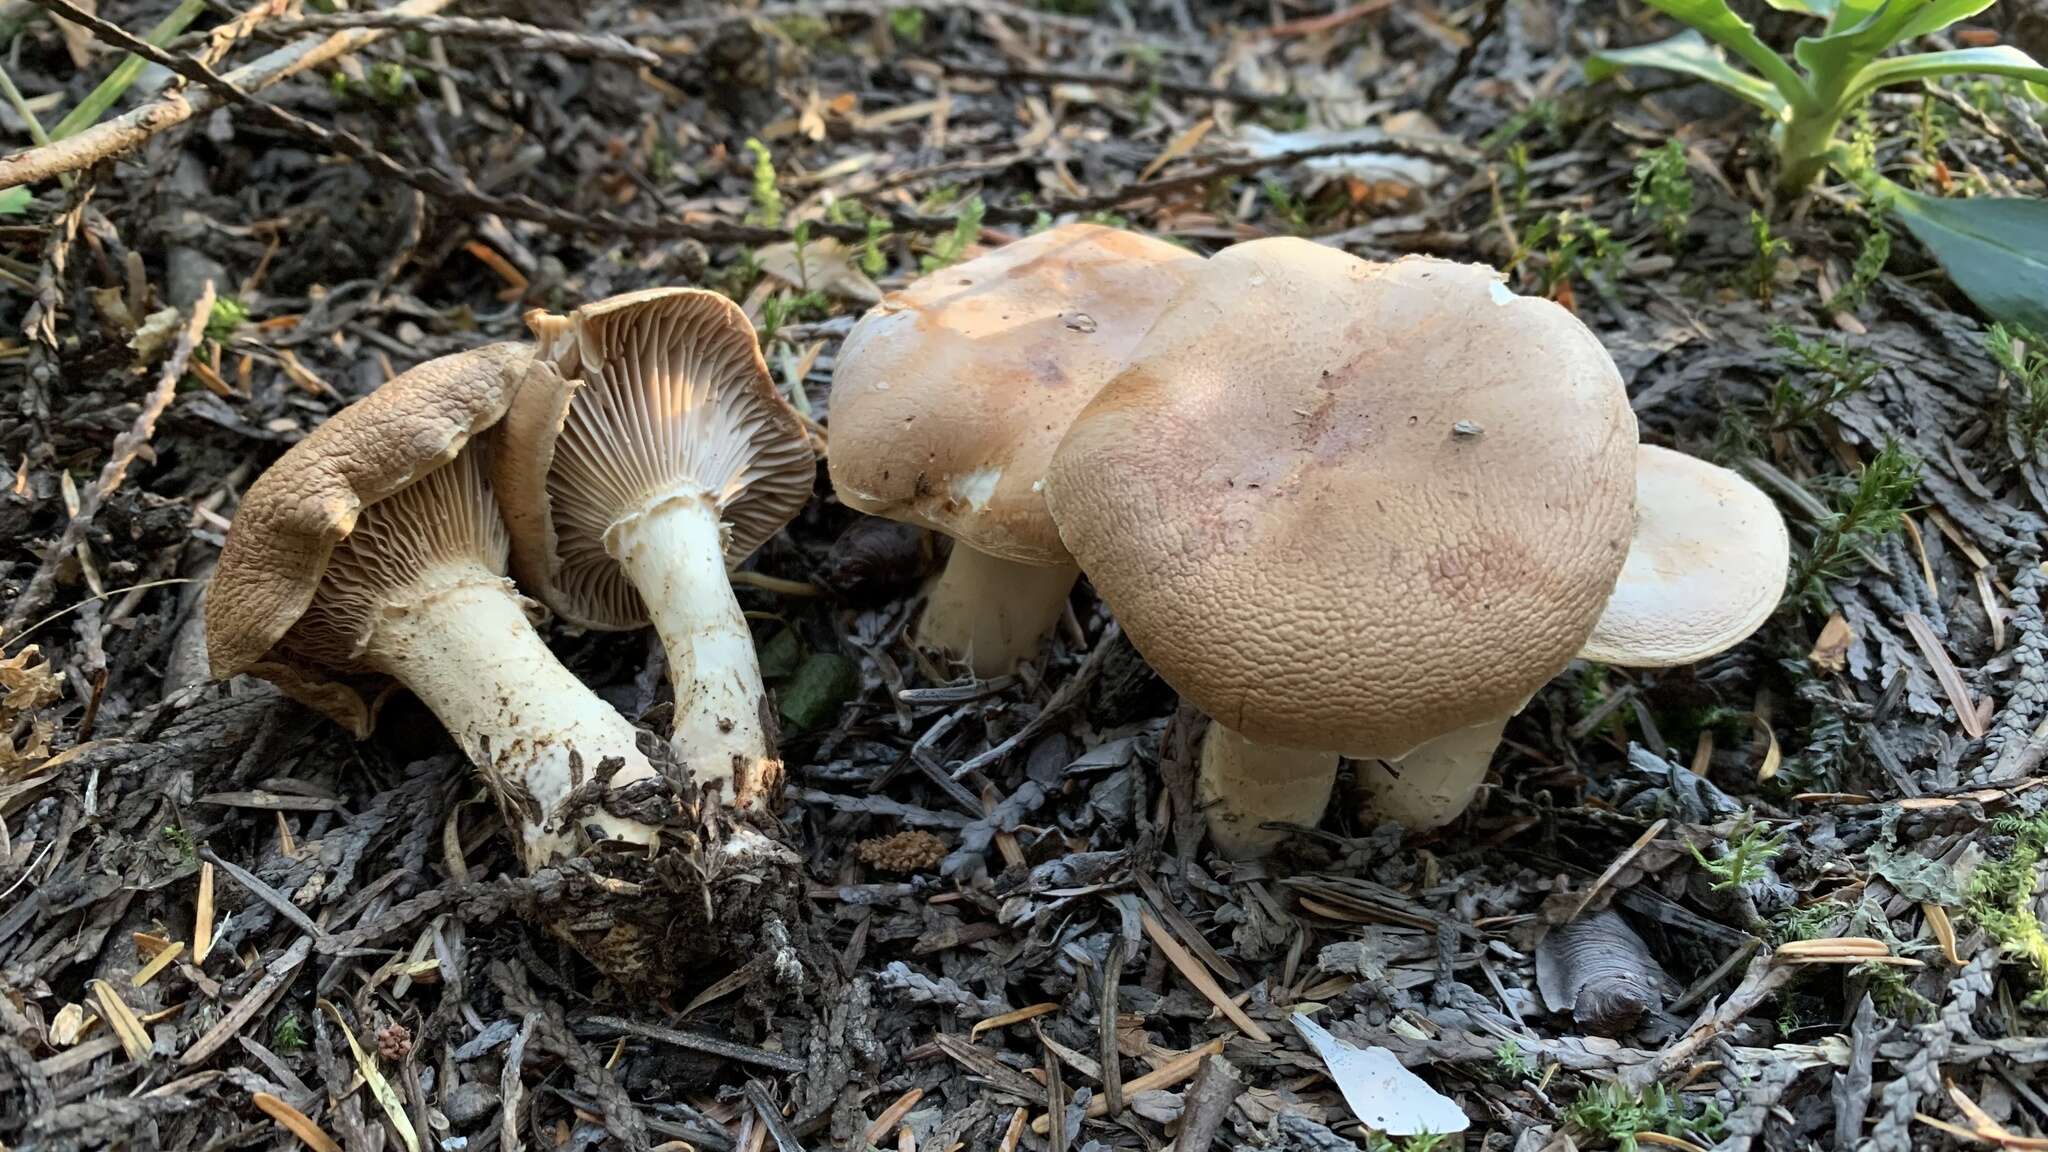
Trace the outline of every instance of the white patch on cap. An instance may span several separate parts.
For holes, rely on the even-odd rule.
[[[952,495],[978,512],[983,510],[994,494],[1002,475],[1001,468],[983,468],[959,477],[952,485]]]
[[[1516,293],[1501,281],[1494,281],[1488,287],[1493,300],[1498,305],[1507,305],[1519,299]]]

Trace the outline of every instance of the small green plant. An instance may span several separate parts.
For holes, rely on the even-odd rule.
[[[1932,1002],[1911,987],[1905,969],[1893,965],[1868,962],[1851,968],[1850,976],[1864,980],[1876,1007],[1887,1017],[1912,1022],[1931,1018],[1937,1008]]]
[[[1614,241],[1610,230],[1567,210],[1543,216],[1522,233],[1520,252],[1508,263],[1510,270],[1530,256],[1544,296],[1556,299],[1574,280],[1584,280],[1603,296],[1611,295],[1621,271],[1624,250]]]
[[[1367,1152],[1442,1152],[1446,1147],[1447,1135],[1426,1132],[1406,1137],[1397,1141],[1377,1132],[1367,1131]]]
[[[1994,831],[2012,838],[2012,845],[2003,858],[1985,861],[1973,874],[1965,902],[1965,913],[1986,931],[2007,952],[2021,958],[2032,970],[2038,989],[2027,999],[2030,1006],[2048,1006],[2048,935],[2033,908],[2040,888],[2038,873],[2044,854],[2048,852],[2048,813],[2029,817],[2005,816],[1994,822]]]
[[[761,300],[758,328],[760,340],[764,345],[773,339],[785,325],[807,319],[820,319],[830,313],[830,301],[821,291],[809,291],[798,294],[776,293]]]
[[[1919,461],[1891,442],[1838,488],[1827,513],[1821,518],[1809,547],[1794,565],[1793,588],[1815,600],[1824,599],[1824,584],[1848,576],[1850,562],[1859,549],[1881,540],[1900,528],[1907,503],[1920,480]]]
[[[779,227],[783,217],[784,205],[777,183],[777,176],[770,150],[759,139],[749,137],[743,147],[753,157],[752,178],[750,194],[754,206],[747,218],[747,222],[768,228]]]
[[[1864,302],[1869,290],[1883,271],[1890,257],[1892,236],[1881,224],[1873,221],[1862,241],[1851,271],[1850,280],[1826,302],[1825,307],[1831,311],[1857,308]]]
[[[1718,859],[1709,859],[1695,846],[1688,845],[1689,850],[1701,868],[1714,877],[1709,887],[1715,891],[1730,889],[1761,879],[1767,874],[1767,866],[1784,848],[1786,836],[1782,833],[1772,834],[1746,817],[1733,836],[1723,844]]]
[[[1779,189],[1787,195],[1804,192],[1834,155],[1838,126],[1880,88],[1960,74],[2000,75],[2048,84],[2048,71],[2023,52],[2008,45],[1890,56],[1893,49],[1931,35],[1988,7],[1983,0],[1770,0],[1771,7],[1826,20],[1822,34],[1799,39],[1789,60],[1769,48],[1725,0],[1649,0],[1650,5],[1688,26],[1688,31],[1654,44],[1599,53],[1586,64],[1589,77],[1598,80],[1630,67],[1658,68],[1704,80],[1762,109],[1772,125],[1772,138],[1779,161]],[[1732,53],[1747,69],[1728,61]]]
[[[859,261],[862,271],[871,277],[882,275],[887,270],[888,263],[882,245],[890,232],[888,224],[881,216],[870,215],[865,222],[866,232]]]
[[[160,835],[179,860],[189,863],[196,860],[196,846],[189,832],[177,825],[165,825],[160,830]]]
[[[953,230],[934,239],[930,252],[921,258],[922,271],[928,273],[947,267],[961,259],[967,250],[979,237],[985,206],[979,197],[971,197],[959,207]]]
[[[1751,293],[1758,301],[1767,307],[1772,303],[1780,263],[1790,253],[1791,247],[1787,240],[1774,236],[1768,218],[1753,209],[1750,214],[1750,223],[1754,252],[1747,276]]]
[[[1561,106],[1553,99],[1539,98],[1512,115],[1480,141],[1481,149],[1490,152],[1518,141],[1534,128],[1542,136],[1554,139],[1560,135],[1564,126],[1564,116]]]
[[[1639,1152],[1641,1135],[1648,1132],[1680,1138],[1690,1128],[1705,1136],[1718,1131],[1724,1122],[1717,1109],[1710,1107],[1702,1117],[1688,1124],[1677,1100],[1660,1084],[1653,1084],[1638,1094],[1619,1084],[1602,1082],[1586,1087],[1564,1111],[1565,1121],[1594,1138],[1605,1141],[1621,1152]]]
[[[1818,938],[1846,911],[1840,904],[1829,900],[1821,900],[1807,905],[1794,905],[1783,910],[1771,919],[1770,932],[1773,942],[1780,943]]]
[[[1785,351],[1792,366],[1801,370],[1806,382],[1795,382],[1791,373],[1780,377],[1769,398],[1770,428],[1777,430],[1806,426],[1836,403],[1864,389],[1880,370],[1877,361],[1856,354],[1849,349],[1846,339],[1837,344],[1805,340],[1790,328],[1780,325],[1772,330],[1772,341]]]
[[[888,20],[891,31],[899,39],[915,42],[922,42],[926,19],[924,10],[917,8],[896,8],[889,11]]]
[[[2024,444],[2030,449],[2039,450],[2048,436],[2048,342],[2031,330],[2019,325],[1994,324],[1986,335],[1986,347],[2003,374],[2005,403]]]
[[[1676,249],[1682,244],[1692,213],[1695,189],[1682,145],[1675,137],[1662,147],[1646,153],[1633,170],[1631,201],[1634,215],[1662,233],[1669,247]]]
[[[305,1024],[301,1016],[295,1011],[287,1010],[277,1018],[272,1029],[272,1047],[279,1055],[291,1055],[305,1048],[306,1044]]]
[[[1509,186],[1514,215],[1518,217],[1525,212],[1532,192],[1532,186],[1529,176],[1530,152],[1526,142],[1517,140],[1509,145],[1505,154],[1509,169]]]
[[[1297,234],[1306,233],[1310,227],[1305,205],[1284,183],[1273,179],[1268,179],[1262,182],[1262,190],[1266,200],[1287,231]]]
[[[248,320],[249,310],[243,303],[233,296],[216,297],[211,307],[204,331],[207,338],[219,343],[226,343],[240,326]]]
[[[1495,1065],[1503,1078],[1511,1081],[1532,1078],[1535,1073],[1534,1066],[1516,1041],[1509,1039],[1502,1041],[1496,1050]]]

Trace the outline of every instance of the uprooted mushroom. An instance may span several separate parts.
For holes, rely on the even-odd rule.
[[[1470,802],[1509,717],[1596,637],[1620,644],[1673,629],[1655,620],[1645,582],[1673,583],[1676,560],[1648,558],[1645,548],[1666,537],[1660,455],[1638,506],[1636,425],[1618,374],[1597,339],[1560,306],[1512,294],[1491,269],[1415,257],[1378,265],[1303,240],[1242,243],[1210,259],[1167,307],[1120,374],[1075,419],[1048,473],[1048,501],[1063,538],[1138,648],[1166,680],[1213,717],[1197,776],[1213,839],[1226,856],[1262,855],[1285,835],[1267,824],[1316,824],[1328,803],[1341,755],[1385,763],[1361,772],[1380,817],[1426,828],[1450,821]],[[1737,642],[1775,605],[1784,572],[1783,525],[1744,502],[1756,534],[1740,609],[1690,608],[1715,619],[1681,659]]]
[[[528,602],[506,577],[508,537],[487,477],[487,446],[477,437],[502,417],[533,355],[525,345],[501,344],[424,363],[329,418],[255,481],[241,501],[207,599],[208,651],[216,678],[251,672],[326,713],[362,739],[373,729],[382,689],[394,680],[425,702],[490,784],[528,870],[571,864],[563,894],[633,895],[603,864],[650,861],[668,844],[697,842],[702,827],[661,769],[665,751],[561,665],[532,625]],[[676,931],[705,921],[640,899],[551,923],[610,974],[629,980],[653,979]],[[782,850],[757,832],[742,830],[719,839],[698,875],[784,862]]]
[[[729,299],[696,289],[652,289],[580,307],[566,316],[529,314],[539,351],[499,432],[495,476],[511,532],[513,573],[559,614],[584,627],[618,630],[653,624],[663,643],[676,706],[670,747],[695,782],[740,807],[762,809],[780,790],[780,767],[752,634],[728,580],[728,566],[743,561],[803,507],[815,480],[815,459],[807,434],[768,376],[751,323]]]
[[[863,512],[925,526],[954,538],[953,550],[917,624],[916,641],[962,659],[979,677],[999,676],[1033,655],[1062,614],[1078,572],[1047,511],[1042,484],[1049,459],[1074,414],[1106,383],[1199,258],[1162,241],[1091,224],[1070,224],[1012,243],[979,258],[934,273],[885,299],[856,325],[839,352],[830,404],[830,473],[840,501]]]

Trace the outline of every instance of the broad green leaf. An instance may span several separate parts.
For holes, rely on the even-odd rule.
[[[1801,39],[1794,47],[1794,55],[1811,75],[1816,89],[1822,92],[1839,91],[1854,81],[1849,73],[1878,58],[1897,44],[1911,41],[1985,10],[1996,0],[1895,0],[1874,9],[1857,21],[1837,19],[1824,36]]]
[[[1836,0],[1765,0],[1768,6],[1776,10],[1811,16],[1824,19],[1832,16],[1836,7]]]
[[[1998,46],[1933,52],[1890,58],[1876,62],[1859,74],[1845,96],[1845,106],[1878,88],[1910,81],[1959,74],[1990,74],[2016,78],[2034,84],[2048,84],[2048,69],[2024,52],[2010,46]]]
[[[1937,0],[1918,11],[1902,30],[1897,42],[1909,41],[1937,32],[1959,21],[1977,15],[1995,4],[1998,0]]]
[[[15,187],[0,191],[0,215],[17,215],[25,212],[32,200],[32,195],[26,187]]]
[[[1752,25],[1735,13],[1724,0],[1645,0],[1652,6],[1693,29],[1745,62],[1781,93],[1787,103],[1797,102],[1810,94],[1807,84],[1787,62],[1757,36]]]
[[[1991,318],[2024,325],[2038,331],[2048,331],[2048,201],[2023,198],[1943,198],[1923,195],[1888,182],[1885,199],[1900,222],[1936,257],[1959,289]]]
[[[1636,47],[1603,51],[1588,59],[1584,69],[1589,80],[1600,81],[1625,68],[1636,67],[1656,68],[1692,76],[1713,84],[1764,109],[1775,117],[1783,118],[1787,111],[1787,102],[1777,89],[1763,79],[1732,66],[1718,47],[1708,44],[1698,32],[1687,31],[1664,41]]]

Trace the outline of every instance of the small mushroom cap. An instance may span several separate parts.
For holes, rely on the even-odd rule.
[[[496,436],[493,480],[513,540],[511,565],[515,577],[568,620],[595,629],[643,627],[649,618],[639,595],[604,546],[609,527],[678,493],[703,492],[714,496],[728,531],[724,556],[729,565],[740,563],[802,509],[815,481],[815,456],[798,416],[774,387],[750,321],[736,305],[716,292],[660,287],[613,297],[559,316],[536,311],[526,317],[540,347],[527,378]]]
[[[277,681],[291,693],[366,735],[369,715],[354,691],[332,682],[302,659],[281,661],[273,652],[314,601],[336,546],[354,530],[363,509],[396,494],[455,459],[473,437],[502,418],[533,351],[523,344],[502,343],[432,360],[407,371],[330,417],[257,478],[242,498],[209,589],[206,620],[209,664],[217,679],[252,671]]]
[[[1139,649],[1167,681],[1221,722],[1260,743],[1395,758],[1441,734],[1511,713],[1579,651],[1612,587],[1627,548],[1637,430],[1618,373],[1595,337],[1557,304],[1513,296],[1492,269],[1416,257],[1378,265],[1299,239],[1242,243],[1211,258],[1163,314],[1124,370],[1075,420],[1051,467],[1047,497],[1063,538]]]
[[[1161,240],[1091,224],[1068,224],[1018,241],[967,262],[933,273],[888,296],[856,325],[839,351],[830,403],[830,474],[840,500],[859,511],[932,528],[988,554],[1025,564],[1056,565],[1071,562],[1045,506],[1042,483],[1051,456],[1073,417],[1116,372],[1200,258]]]
[[[1787,529],[1773,500],[1737,473],[1665,448],[1643,445],[1637,450],[1635,530],[1620,577],[1581,654],[1585,659],[1626,667],[1669,667],[1697,661],[1735,646],[1759,628],[1777,608],[1786,584],[1790,553]]]

